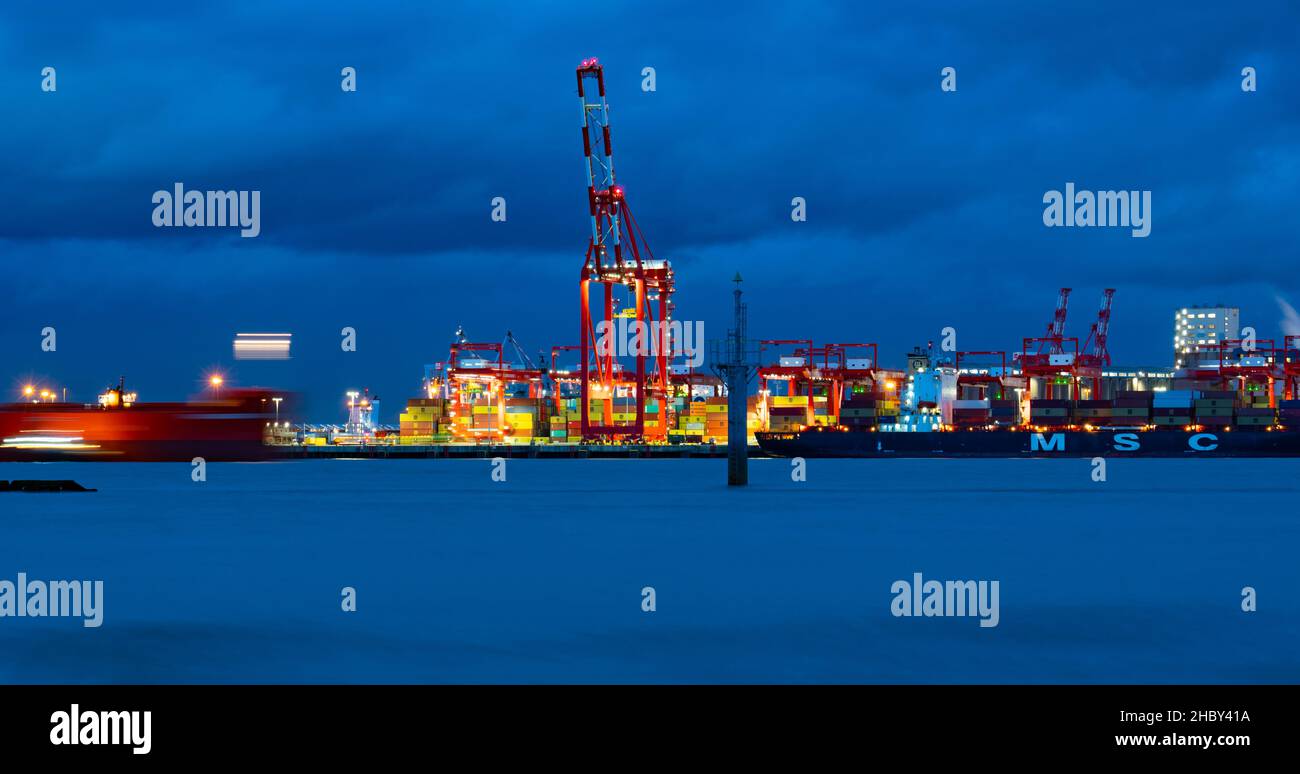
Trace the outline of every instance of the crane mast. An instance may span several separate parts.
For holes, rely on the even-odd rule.
[[[582,62],[577,71],[577,82],[582,118],[582,138],[588,185],[587,191],[591,224],[591,245],[587,256],[588,268],[599,275],[606,266],[612,252],[612,268],[623,269],[622,238],[619,205],[623,192],[616,182],[609,117],[602,66],[593,58]]]
[[[1064,331],[1068,308],[1068,299],[1072,288],[1061,288],[1053,320],[1049,323],[1044,343],[1048,344],[1050,354],[1063,354],[1064,350],[1063,345]]]
[[[595,58],[584,60],[576,70],[591,234],[580,275],[580,408],[583,439],[667,437],[666,400],[672,343],[665,338],[672,309],[673,277],[669,262],[655,260],[628,206],[624,190],[616,180],[603,68]],[[609,346],[611,334],[621,341],[629,321],[634,327],[637,352],[617,352],[617,346]],[[660,411],[651,432],[647,433],[646,412],[648,397],[660,397]],[[626,310],[615,315],[614,287],[622,287],[633,296]],[[628,411],[612,411],[615,400],[629,401],[634,407],[634,422],[627,422]],[[592,285],[603,290],[599,318],[592,313]],[[630,374],[620,367],[619,357],[635,357],[635,371]],[[594,424],[591,406],[593,397],[601,401]]]

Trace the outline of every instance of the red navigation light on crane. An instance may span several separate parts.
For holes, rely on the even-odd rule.
[[[576,73],[582,116],[583,148],[586,162],[591,237],[580,274],[580,336],[581,422],[583,439],[598,437],[618,438],[667,437],[665,397],[668,390],[668,367],[671,345],[659,331],[666,331],[672,312],[673,273],[669,262],[655,259],[628,206],[624,189],[616,183],[603,69],[595,58],[583,60]],[[658,346],[639,346],[634,353],[616,351],[621,347],[608,345],[615,339],[623,339],[615,312],[614,288],[622,287],[633,296],[629,304],[634,328],[649,335],[629,337],[643,345],[653,339]],[[614,422],[613,401],[622,396],[635,407],[635,420],[631,424]],[[653,432],[646,434],[645,416],[648,397],[660,397],[660,417]],[[598,323],[591,310],[591,285],[603,286],[603,303]],[[603,400],[600,423],[591,423],[589,403],[594,392]],[[635,373],[628,374],[618,361],[629,356],[635,360]],[[647,373],[647,360],[653,355],[651,370]],[[650,308],[654,300],[658,310]]]

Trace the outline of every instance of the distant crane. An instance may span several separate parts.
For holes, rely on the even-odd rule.
[[[507,330],[505,343],[511,346],[519,360],[528,370],[539,370],[533,359],[528,356],[525,350],[518,340],[514,337],[512,331]]]
[[[1103,291],[1103,298],[1096,321],[1092,325],[1088,336],[1081,347],[1081,352],[1075,365],[1075,376],[1081,378],[1088,378],[1092,380],[1092,398],[1100,399],[1103,369],[1110,366],[1111,360],[1108,348],[1108,330],[1110,322],[1112,302],[1116,289],[1108,288]]]
[[[1060,288],[1056,309],[1052,320],[1048,326],[1046,335],[1043,340],[1043,344],[1050,346],[1049,353],[1058,355],[1064,352],[1063,343],[1064,331],[1068,308],[1068,300],[1072,288]]]
[[[1022,340],[1021,350],[1016,356],[1027,386],[1031,386],[1033,377],[1046,379],[1041,397],[1050,398],[1053,385],[1059,383],[1067,384],[1069,400],[1076,398],[1078,391],[1078,379],[1075,373],[1075,365],[1078,358],[1079,344],[1077,337],[1064,337],[1064,327],[1067,316],[1070,288],[1060,288],[1056,309],[1052,320],[1048,325],[1046,335],[1041,337],[1027,337]],[[1072,352],[1066,349],[1066,342],[1073,342]]]

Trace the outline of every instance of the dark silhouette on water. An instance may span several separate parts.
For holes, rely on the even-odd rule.
[[[8,481],[0,480],[0,492],[10,491],[15,492],[47,493],[60,492],[95,492],[97,489],[89,489],[72,480],[18,480]]]

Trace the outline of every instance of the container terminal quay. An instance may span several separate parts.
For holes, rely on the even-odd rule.
[[[511,333],[501,343],[473,343],[457,330],[446,361],[426,366],[421,395],[408,400],[396,426],[379,422],[381,401],[362,388],[344,395],[337,425],[294,422],[295,395],[262,389],[235,389],[214,375],[205,394],[186,403],[145,403],[121,381],[92,404],[71,403],[54,389],[27,384],[20,400],[0,408],[0,460],[13,460],[272,459],[334,457],[721,457],[740,424],[731,419],[743,408],[743,438],[754,456],[1058,456],[1063,453],[1176,456],[1289,456],[1300,452],[1300,336],[1285,336],[1282,341],[1242,338],[1238,308],[1190,307],[1173,311],[1173,366],[1124,368],[1111,365],[1107,347],[1113,291],[1107,289],[1082,342],[1065,334],[1071,289],[1061,288],[1043,335],[1022,338],[1018,351],[950,351],[931,345],[913,348],[896,368],[879,363],[875,343],[821,344],[811,340],[758,340],[734,353],[752,360],[744,392],[731,392],[716,363],[727,358],[725,342],[712,342],[709,366],[646,364],[592,363],[583,379],[571,346],[554,346],[548,363],[538,364]],[[746,311],[736,290],[736,331],[743,332]]]
[[[725,336],[701,342],[674,307],[677,277],[670,261],[655,257],[615,173],[603,67],[591,58],[576,68],[589,229],[577,283],[579,336],[531,357],[512,333],[488,342],[455,332],[445,361],[426,366],[420,395],[408,400],[396,426],[381,424],[379,399],[362,388],[347,394],[347,421],[337,425],[304,424],[294,411],[294,396],[270,390],[233,389],[214,375],[207,395],[185,403],[145,403],[121,380],[91,404],[69,402],[57,387],[27,384],[19,401],[0,406],[0,460],[82,459],[94,460],[235,459],[348,456],[721,456],[755,449],[778,456],[1019,456],[1023,455],[1300,456],[1300,335],[1260,339],[1234,306],[1174,308],[1170,366],[1122,368],[1111,364],[1109,340],[1114,289],[1105,289],[1081,336],[1067,333],[1072,290],[1061,287],[1053,310],[1043,288],[1045,327],[1007,347],[960,351],[943,336],[885,365],[871,336],[826,343],[807,338],[752,339],[737,273],[733,321]],[[239,334],[234,357],[287,357],[288,335]]]
[[[897,441],[918,454],[1021,456],[1021,451],[1055,454],[1056,434],[1092,434],[1098,441],[1078,443],[1080,453],[1185,453],[1287,454],[1300,426],[1300,337],[1288,336],[1281,341],[1242,338],[1236,307],[1193,307],[1173,311],[1173,365],[1125,368],[1111,365],[1107,348],[1113,291],[1107,289],[1083,340],[1065,334],[1071,289],[1062,288],[1043,335],[1023,338],[1017,351],[946,351],[931,344],[908,351],[896,368],[878,363],[875,343],[821,344],[811,340],[762,340],[752,343],[752,388],[743,395],[745,439],[755,452],[801,456],[863,456],[860,446]],[[645,391],[615,362],[613,385],[598,380],[599,370],[591,367],[585,393],[576,362],[564,367],[560,358],[571,348],[555,347],[549,364],[539,368],[511,334],[502,344],[470,344],[458,333],[445,362],[427,366],[423,395],[409,400],[397,426],[378,423],[379,401],[362,390],[346,396],[346,423],[284,427],[274,437],[301,456],[333,456],[356,453],[379,456],[722,456],[736,424],[728,419],[730,390],[714,369],[669,364],[666,373],[648,369]],[[1139,435],[1147,449],[1097,448],[1118,433]],[[1239,434],[1210,450],[1206,432]],[[1257,447],[1246,440],[1262,433],[1269,443]],[[1033,449],[1034,435],[1046,438],[1046,449]],[[743,324],[745,313],[737,292],[737,319]]]

